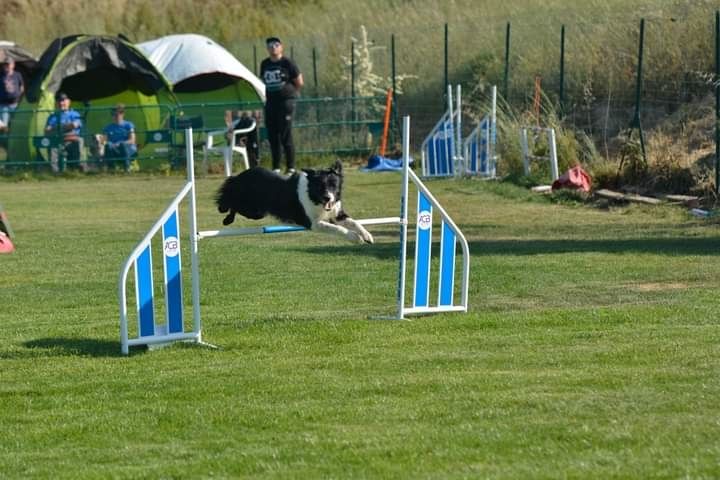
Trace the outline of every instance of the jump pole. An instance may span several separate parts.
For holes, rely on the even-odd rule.
[[[266,226],[204,231],[198,231],[194,166],[194,153],[192,147],[192,128],[185,131],[187,180],[180,191],[128,257],[121,269],[118,288],[120,315],[121,352],[127,356],[130,346],[168,344],[177,341],[193,342],[203,344],[200,305],[199,240],[218,237],[297,232],[306,230],[302,227],[289,225]],[[416,174],[409,168],[410,150],[410,117],[403,118],[403,167],[399,217],[386,217],[357,220],[364,225],[398,224],[400,228],[400,254],[397,289],[397,306],[396,319],[404,319],[407,315],[448,312],[466,312],[468,307],[469,248],[464,235]],[[189,235],[191,263],[192,331],[184,332],[180,252],[179,205],[188,196]],[[157,323],[154,313],[154,297],[151,241],[161,230],[163,235],[164,281],[166,323]],[[406,307],[408,218],[408,198],[410,181],[415,185],[418,197],[418,206],[416,222],[415,270],[413,288],[413,306]],[[441,218],[440,269],[438,276],[438,298],[436,307],[429,303],[432,217],[436,210]],[[138,338],[129,338],[127,299],[127,277],[134,266],[138,323]],[[454,303],[456,250],[458,242],[463,256],[459,304]],[[419,256],[421,251],[427,253],[427,259]]]

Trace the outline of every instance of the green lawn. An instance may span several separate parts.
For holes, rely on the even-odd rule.
[[[375,227],[376,245],[356,246],[334,237],[310,233],[205,240],[200,244],[201,298],[205,340],[222,347],[218,350],[180,345],[150,352],[134,349],[128,358],[120,355],[116,278],[122,262],[182,184],[182,178],[137,175],[16,182],[0,180],[0,201],[6,208],[16,235],[17,253],[0,256],[0,478],[442,478],[720,478],[720,347],[718,280],[720,273],[718,224],[695,219],[678,207],[627,207],[608,210],[552,203],[513,186],[477,181],[432,181],[428,186],[468,236],[472,254],[469,313],[417,317],[404,322],[368,319],[393,313],[397,275],[397,229]],[[398,215],[399,175],[349,173],[346,179],[345,208],[357,218]],[[222,178],[215,176],[198,180],[200,229],[218,229],[221,219],[210,201]]]

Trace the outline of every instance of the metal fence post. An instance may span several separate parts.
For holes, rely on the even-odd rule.
[[[636,100],[634,117],[632,123],[631,128],[637,128],[639,132],[641,150],[644,164],[647,165],[647,159],[645,147],[643,130],[642,128],[640,114],[640,108],[642,84],[642,73],[644,44],[644,17],[640,23],[639,40],[638,63],[636,90]]]
[[[258,68],[257,55],[257,49],[256,45],[253,45],[253,56],[254,68],[254,72],[257,74],[259,74]]]
[[[715,159],[715,191],[716,193],[720,192],[720,11],[716,11],[715,32],[715,87],[716,105],[715,120],[716,118],[715,133],[716,148]]]
[[[510,26],[510,22],[507,22],[506,28],[505,49],[505,57],[504,80],[503,94],[505,101],[509,101],[508,97],[509,93],[508,89],[509,87],[508,83],[509,77],[509,61],[510,39],[510,32],[511,28]]]
[[[565,25],[561,25],[561,38],[560,55],[560,59],[559,100],[559,114],[561,118],[564,116],[564,92],[565,60]]]
[[[447,88],[449,80],[449,65],[448,50],[449,38],[448,23],[444,23],[444,76],[443,91]]]

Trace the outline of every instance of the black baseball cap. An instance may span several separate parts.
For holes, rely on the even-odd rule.
[[[69,98],[67,94],[63,92],[57,92],[55,96],[55,100],[58,101],[64,100]]]
[[[281,40],[277,37],[273,36],[274,37],[268,37],[266,40],[266,45],[269,45],[273,43],[278,43],[282,44]]]

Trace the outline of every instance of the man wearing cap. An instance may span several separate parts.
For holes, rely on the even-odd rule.
[[[57,92],[56,97],[57,111],[51,114],[46,123],[45,131],[46,135],[62,135],[63,139],[62,142],[67,160],[80,160],[82,118],[78,112],[70,108],[71,101],[67,94],[63,92]],[[53,152],[52,162],[57,162],[57,152]]]
[[[283,56],[283,45],[278,37],[268,37],[266,41],[269,57],[263,60],[260,67],[260,75],[266,87],[265,121],[271,150],[273,171],[279,172],[281,161],[281,146],[284,151],[287,164],[287,173],[291,174],[295,172],[295,153],[292,135],[292,116],[294,112],[296,97],[304,84],[303,77],[295,63],[291,60]]]
[[[10,117],[11,113],[16,109],[19,101],[24,91],[24,85],[22,76],[19,72],[15,71],[15,60],[9,57],[2,66],[2,71],[0,74],[0,132],[9,130]]]
[[[113,121],[103,129],[103,133],[105,144],[105,153],[104,157],[107,159],[121,159],[124,161],[125,169],[129,170],[131,157],[136,154],[137,150],[134,124],[124,118],[125,112],[125,106],[122,104],[117,104],[112,111]]]

